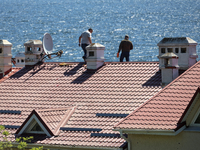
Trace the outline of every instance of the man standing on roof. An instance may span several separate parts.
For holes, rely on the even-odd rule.
[[[119,54],[122,49],[122,52],[120,58],[120,63],[121,61],[122,63],[125,56],[127,63],[129,61],[129,57],[130,51],[131,50],[133,49],[133,45],[131,41],[129,41],[129,36],[127,35],[125,35],[125,39],[121,41],[120,46],[119,44],[119,49],[117,55],[118,58],[119,56]]]
[[[86,53],[87,55],[86,48],[87,46],[91,44],[92,44],[91,35],[93,31],[92,27],[91,29],[90,27],[87,31],[83,32],[79,38],[79,46],[81,46],[84,52],[84,56],[82,57],[85,61],[86,57]],[[81,40],[82,38],[82,42]]]

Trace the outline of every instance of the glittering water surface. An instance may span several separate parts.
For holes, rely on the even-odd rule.
[[[54,46],[54,50],[57,51],[62,49],[64,53],[60,59],[56,58],[49,61],[66,62],[76,62],[83,61],[82,58],[83,53],[81,48],[78,45],[78,38],[82,32],[90,27],[94,30],[92,37],[93,43],[99,43],[105,46],[105,57],[106,61],[119,61],[116,55],[120,41],[123,39],[125,34],[128,34],[135,47],[131,52],[130,61],[157,61],[158,49],[157,44],[163,37],[189,37],[200,44],[200,0],[116,0],[0,0],[0,39],[5,39],[13,44],[12,51],[13,58],[20,51],[24,51],[24,43],[32,39],[42,40],[44,33],[47,32],[52,35]],[[199,56],[200,47],[199,44],[197,46],[197,51]]]

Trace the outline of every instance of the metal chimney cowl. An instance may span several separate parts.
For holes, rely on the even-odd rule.
[[[95,70],[101,67],[104,63],[104,54],[105,46],[102,45],[98,43],[93,43],[89,45],[86,48],[87,52],[87,56],[86,60],[87,64],[87,69]]]

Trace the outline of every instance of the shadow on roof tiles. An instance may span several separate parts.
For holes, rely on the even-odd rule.
[[[143,84],[141,85],[144,86],[148,86],[146,87],[150,86],[153,87],[151,86],[155,86],[156,87],[161,85],[161,71],[156,72],[150,79],[149,79]]]
[[[73,84],[81,84],[87,80],[94,74],[95,74],[96,71],[94,70],[95,71],[89,70],[87,70],[84,72],[74,80],[70,83]]]
[[[24,68],[20,70],[16,73],[11,76],[10,78],[12,79],[13,78],[17,78],[17,79],[21,77],[27,73],[32,69],[34,68],[32,67],[26,67],[28,68]]]
[[[83,66],[83,62],[80,63],[72,69],[70,71],[68,70],[67,69],[64,73],[65,76],[71,76],[77,73],[78,70]]]

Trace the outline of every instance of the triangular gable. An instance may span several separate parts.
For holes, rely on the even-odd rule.
[[[182,117],[179,121],[180,122],[184,122],[184,121],[186,122],[186,126],[200,126],[200,88],[198,88],[195,93],[186,110],[185,111],[184,115]]]
[[[71,107],[69,108],[61,108],[53,109],[37,110],[33,110],[26,120],[24,122],[17,131],[16,134],[30,133],[39,134],[45,134],[50,137],[53,136],[57,135],[59,132],[60,127],[65,125],[73,113],[75,109]]]

